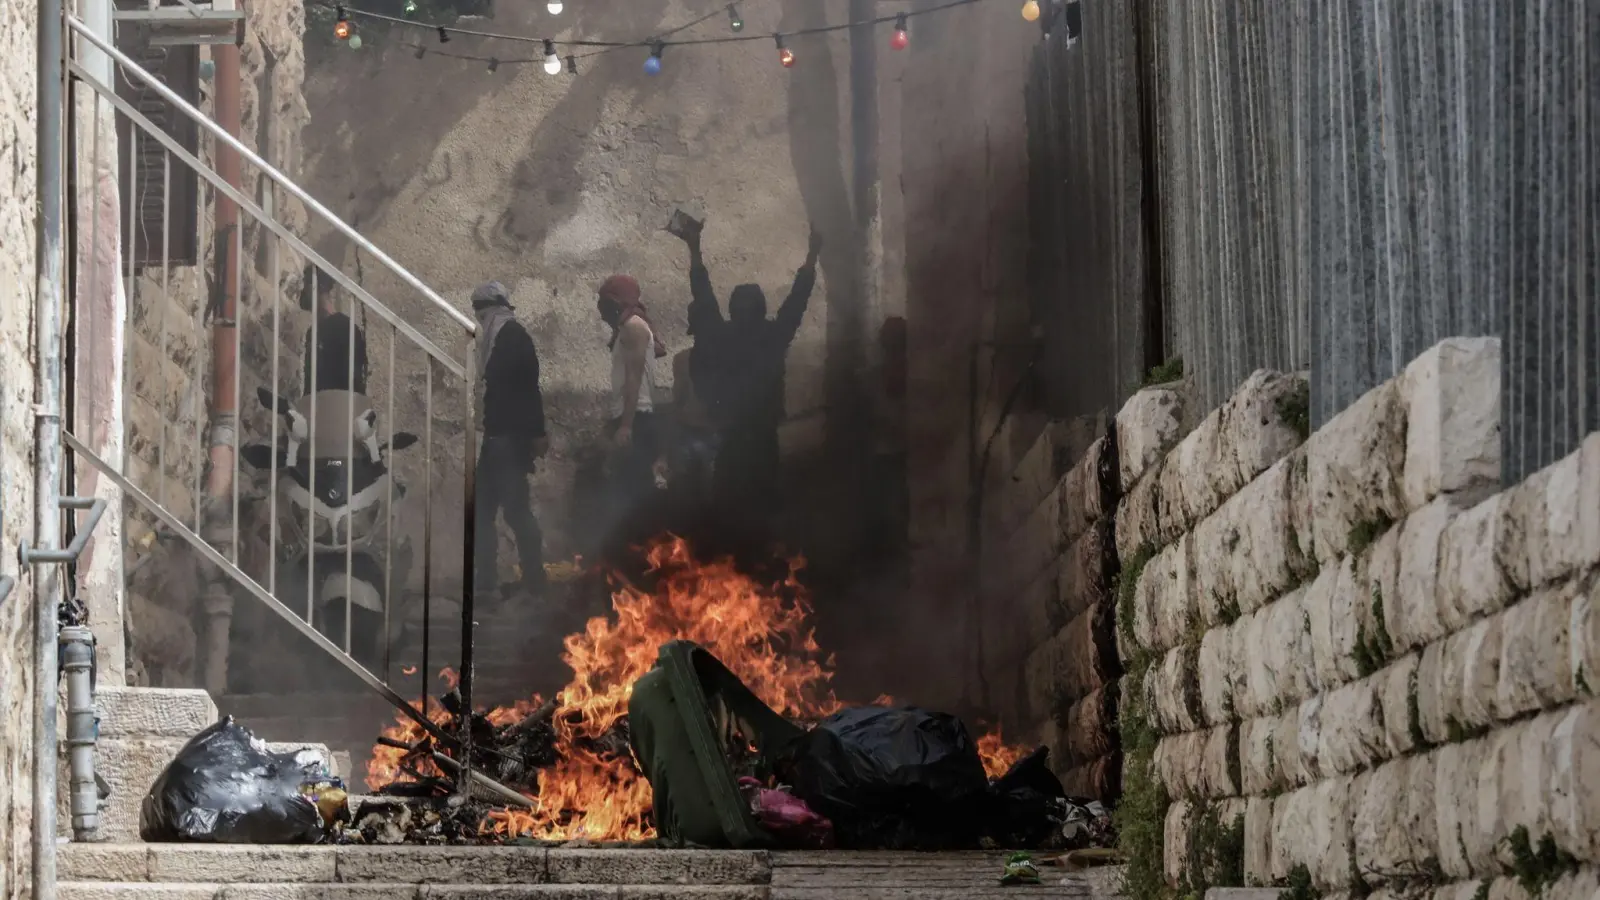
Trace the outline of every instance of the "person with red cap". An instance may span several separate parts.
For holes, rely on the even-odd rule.
[[[610,327],[611,385],[608,431],[616,449],[612,480],[618,525],[625,525],[655,488],[654,470],[659,456],[659,432],[654,413],[655,374],[653,361],[668,355],[664,345],[655,332],[645,311],[640,284],[632,276],[620,274],[607,277],[597,289],[599,317]]]

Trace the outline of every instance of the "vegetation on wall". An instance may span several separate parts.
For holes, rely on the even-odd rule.
[[[1135,588],[1154,551],[1146,546],[1126,560],[1115,584],[1118,625],[1130,649],[1130,658],[1124,660],[1124,700],[1119,710],[1118,728],[1123,754],[1123,791],[1114,814],[1119,844],[1128,864],[1124,872],[1123,894],[1131,900],[1162,900],[1170,895],[1163,868],[1164,829],[1170,798],[1154,772],[1153,761],[1159,735],[1150,718],[1144,683],[1155,657],[1137,646],[1133,638]]]
[[[1173,356],[1159,365],[1155,366],[1147,374],[1142,386],[1148,387],[1180,381],[1184,376],[1184,364],[1181,356]]]

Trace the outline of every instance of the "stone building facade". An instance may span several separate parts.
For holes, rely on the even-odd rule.
[[[35,222],[36,76],[37,4],[24,0],[5,0],[0,5],[0,211],[0,573],[17,577],[15,549],[19,541],[33,537],[34,494],[32,405],[34,393],[32,306],[36,276]],[[29,579],[19,578],[17,588],[0,606],[0,722],[0,899],[19,900],[27,896],[26,881],[30,861],[33,679],[33,612]]]
[[[192,527],[203,504],[212,378],[212,333],[206,310],[208,275],[214,255],[213,189],[203,184],[198,222],[200,266],[149,267],[133,281],[126,338],[128,474],[133,483]],[[204,614],[200,607],[201,583],[219,575],[178,540],[158,540],[155,518],[130,503],[127,509],[129,667],[133,683],[188,687],[198,684]],[[255,397],[257,387],[269,382],[275,347],[285,386],[297,384],[303,357],[301,336],[309,321],[298,305],[304,260],[247,213],[243,213],[240,361],[240,442],[249,443],[271,426]],[[304,96],[304,6],[298,3],[247,3],[245,41],[240,50],[240,137],[244,144],[292,179],[299,177],[303,156],[302,133],[308,119]],[[269,182],[255,166],[242,163],[242,189],[295,235],[307,232],[307,210],[283,190],[268,191]],[[247,542],[242,558],[255,556],[265,522],[249,467],[241,468],[241,519]],[[210,114],[214,82],[203,79],[199,108]],[[210,165],[216,159],[214,140],[202,135],[200,157]],[[273,341],[272,306],[279,310],[279,340]],[[268,250],[275,243],[276,266]]]

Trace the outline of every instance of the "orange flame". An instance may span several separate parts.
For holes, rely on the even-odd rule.
[[[499,810],[490,815],[488,828],[503,836],[526,835],[548,840],[642,840],[655,835],[648,817],[652,797],[649,784],[626,760],[607,757],[587,747],[585,740],[602,738],[626,713],[633,683],[653,667],[660,645],[679,638],[695,642],[716,656],[764,702],[782,715],[799,720],[817,720],[843,708],[831,688],[832,660],[820,650],[808,621],[811,610],[806,593],[796,577],[804,561],[793,560],[784,582],[765,588],[735,569],[730,561],[698,563],[684,540],[670,536],[648,546],[645,554],[656,583],[650,594],[628,583],[612,592],[612,617],[591,619],[583,631],[566,638],[563,659],[575,675],[557,696],[554,720],[562,756],[558,764],[541,772],[534,810]],[[368,785],[373,788],[408,778],[398,767],[404,751],[379,744],[368,766]],[[979,742],[990,776],[1021,756],[1021,751],[1006,748],[996,733]],[[496,725],[518,721],[541,704],[538,697],[487,714]],[[420,727],[402,716],[384,735],[409,744],[422,736]],[[446,711],[433,706],[429,717],[440,724],[448,720]],[[453,688],[456,673],[446,669],[440,676]]]
[[[1000,778],[1027,753],[1022,747],[1008,746],[1004,741],[1001,731],[997,729],[984,735],[978,741],[978,752],[983,761],[986,773],[991,780]]]

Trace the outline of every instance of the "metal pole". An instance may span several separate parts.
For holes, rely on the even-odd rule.
[[[464,381],[466,409],[463,418],[465,442],[464,464],[463,545],[463,580],[461,634],[461,667],[459,688],[463,711],[460,740],[462,773],[458,781],[458,789],[463,799],[470,797],[472,778],[472,696],[474,676],[475,560],[475,469],[478,453],[476,428],[477,382],[478,365],[474,341],[469,337],[465,356],[468,378]],[[524,578],[534,577],[524,572]]]
[[[63,299],[63,81],[64,49],[62,0],[40,0],[38,14],[37,73],[38,136],[36,162],[38,216],[35,321],[36,384],[35,547],[56,548],[61,537],[60,480],[62,465],[62,381],[61,310]],[[34,569],[35,631],[32,863],[32,892],[35,900],[56,900],[58,652],[58,617],[62,572],[58,566],[48,565]]]

